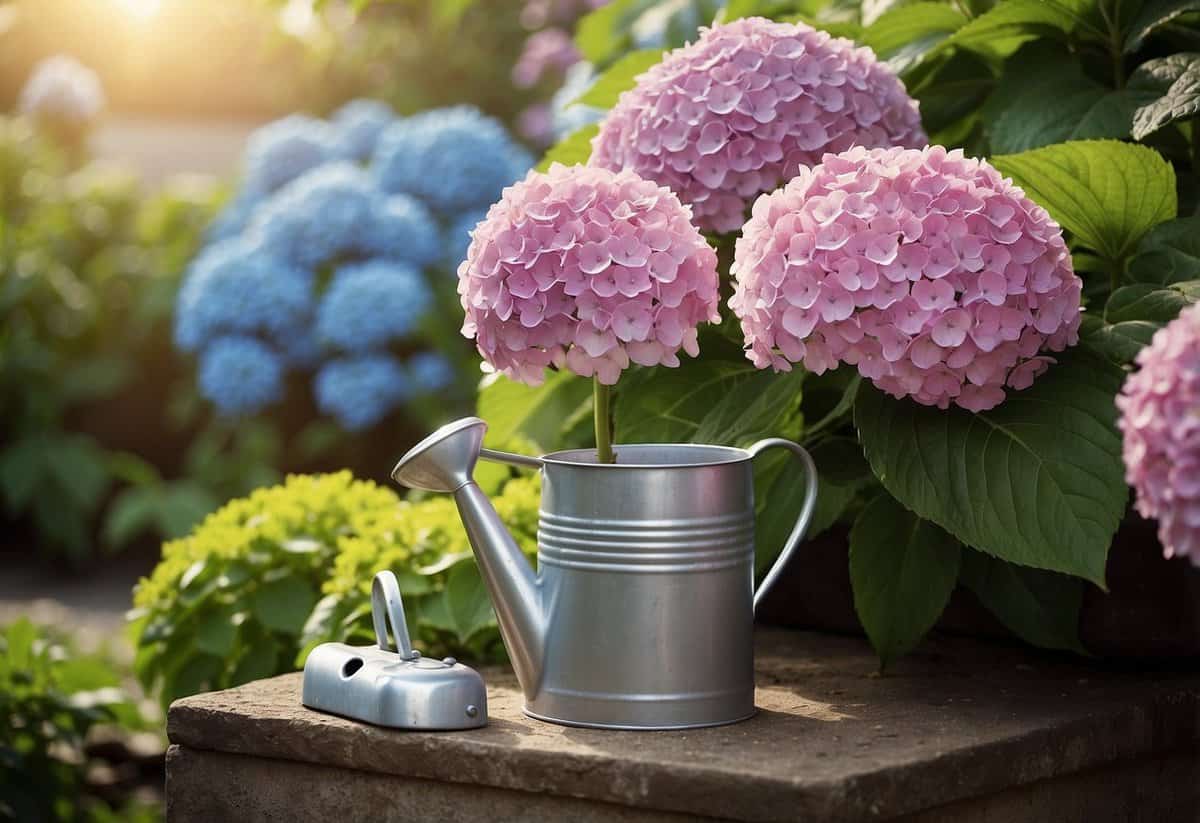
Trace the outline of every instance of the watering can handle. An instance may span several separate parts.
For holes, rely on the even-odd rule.
[[[388,623],[391,624],[392,633],[396,641],[397,651],[403,659],[410,659],[418,655],[414,655],[404,613],[401,594],[397,579],[393,572],[385,570],[376,573],[372,585],[372,614],[377,643],[380,649],[387,651],[393,651],[388,638]]]
[[[817,497],[817,470],[809,453],[801,446],[791,441],[780,438],[768,438],[755,443],[747,449],[752,459],[771,447],[781,447],[790,450],[803,467],[805,472],[805,494],[803,503],[794,526],[788,537],[783,549],[754,593],[753,606],[757,609],[767,592],[776,581],[786,564],[801,542],[812,517]]]

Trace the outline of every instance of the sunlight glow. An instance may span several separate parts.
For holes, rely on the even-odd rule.
[[[164,0],[111,0],[119,9],[130,17],[140,20],[148,20],[158,13]]]

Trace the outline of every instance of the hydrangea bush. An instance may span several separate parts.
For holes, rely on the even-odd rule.
[[[486,384],[479,414],[509,421],[546,448],[580,445],[589,413],[608,418],[616,442],[698,441],[743,445],[763,436],[789,436],[810,446],[821,473],[821,494],[812,532],[848,526],[850,575],[859,616],[885,664],[913,647],[936,621],[955,587],[964,587],[1024,639],[1044,647],[1079,650],[1077,623],[1087,581],[1104,586],[1107,554],[1129,503],[1115,401],[1126,372],[1156,330],[1200,296],[1200,270],[1195,263],[1195,158],[1181,149],[1196,123],[1193,108],[1181,107],[1195,55],[1177,52],[1173,15],[1146,10],[1136,21],[1036,4],[918,5],[748,2],[727,5],[715,21],[639,51],[639,21],[702,4],[648,3],[594,11],[576,26],[576,47],[599,73],[583,104],[610,109],[599,126],[583,127],[552,146],[543,162],[631,172],[674,193],[718,254],[722,323],[697,326],[698,358],[629,371],[608,395],[590,392],[568,356],[585,342],[604,356],[628,342],[596,338],[586,322],[596,288],[609,289],[603,255],[565,249],[548,270],[521,268],[539,250],[572,237],[557,231],[569,210],[538,205],[495,223],[513,234],[478,235],[460,275],[468,332],[503,375]],[[1191,555],[1195,497],[1187,475],[1189,439],[1180,385],[1185,320],[1141,359],[1122,401],[1129,477],[1144,514],[1158,518],[1168,552]],[[767,460],[758,467],[760,565],[779,549],[794,515],[800,478],[792,468]],[[520,302],[564,311],[553,324],[522,326]],[[579,279],[565,305],[533,296]],[[537,379],[545,371],[545,385],[532,390],[511,380]],[[655,324],[665,302],[651,299],[649,321]],[[597,332],[617,318],[607,304]],[[1089,117],[1120,99],[1110,118]],[[539,218],[555,228],[537,240]],[[488,218],[512,212],[503,202]]]
[[[451,287],[441,269],[452,269],[484,207],[533,162],[496,121],[465,105],[399,119],[379,101],[355,100],[338,110],[329,121],[296,114],[261,128],[248,142],[243,189],[213,226],[211,243],[193,262],[177,303],[175,336],[178,347],[198,357],[198,384],[202,393],[226,416],[252,415],[284,400],[295,377],[311,377],[311,391],[318,409],[352,432],[372,427],[400,407],[454,386],[463,358],[446,345],[437,308]]]

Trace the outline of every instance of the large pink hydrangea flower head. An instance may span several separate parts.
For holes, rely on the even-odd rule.
[[[1128,482],[1136,493],[1136,508],[1142,516],[1159,520],[1159,538],[1167,557],[1185,556],[1200,567],[1200,304],[1186,309],[1179,317],[1157,332],[1152,341],[1137,357],[1138,370],[1129,377],[1116,401],[1121,413],[1119,424],[1123,434],[1123,452]]]
[[[779,23],[760,18],[746,18],[702,30],[696,42],[675,50],[639,78],[635,88],[622,94],[594,137],[591,164],[613,169],[631,169],[670,188],[694,208],[697,225],[706,230],[726,233],[742,226],[748,204],[760,193],[772,190],[803,167],[814,165],[826,151],[837,152],[855,145],[923,147],[928,140],[921,126],[917,105],[907,94],[901,81],[867,49],[800,23]]]
[[[554,164],[547,173],[534,172],[507,189],[474,231],[466,260],[459,266],[459,292],[465,313],[463,335],[476,338],[478,350],[488,364],[511,378],[535,385],[543,381],[544,369],[552,364],[611,386],[629,364],[677,366],[680,349],[695,357],[698,352],[697,325],[719,320],[717,256],[691,221],[691,211],[670,191],[629,171],[615,172],[597,168]]]
[[[1060,351],[1078,342],[1081,286],[1057,222],[987,163],[937,146],[923,149],[854,149],[825,158],[777,191],[759,197],[736,245],[732,270],[736,281],[730,305],[741,322],[748,356],[758,367],[785,370],[798,361],[815,374],[847,362],[887,393],[946,409],[951,403],[976,412],[994,407],[1005,398],[1006,389],[1025,389],[1053,360],[1042,351]]]

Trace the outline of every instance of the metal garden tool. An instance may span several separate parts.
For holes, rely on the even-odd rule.
[[[302,702],[307,707],[378,725],[403,729],[444,730],[477,728],[487,724],[487,703],[485,683],[477,672],[449,657],[441,660],[426,658],[411,646],[398,581],[391,571],[377,572],[372,585],[372,608],[377,647],[357,647],[339,643],[325,643],[314,648],[305,662]],[[388,623],[396,642],[395,650],[388,638]]]
[[[752,626],[755,606],[800,542],[816,502],[816,470],[809,455],[797,444],[782,439],[765,439],[746,449],[704,445],[620,445],[616,464],[597,464],[594,450],[562,451],[538,458],[482,449],[485,421],[468,417],[440,428],[408,452],[395,467],[392,477],[403,486],[454,495],[524,695],[527,715],[562,724],[623,729],[665,729],[718,725],[748,718],[754,711]],[[751,460],[772,446],[790,450],[806,470],[805,497],[787,544],[758,591],[754,590],[754,499]],[[542,489],[538,536],[538,573],[532,569],[472,475],[478,457],[541,471]]]

